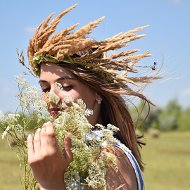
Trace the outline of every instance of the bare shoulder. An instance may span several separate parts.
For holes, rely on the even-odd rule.
[[[107,189],[110,190],[137,190],[137,182],[135,172],[128,158],[120,148],[115,147],[115,152],[117,159],[117,161],[118,171],[116,171],[111,167],[108,168],[106,176],[107,185]]]

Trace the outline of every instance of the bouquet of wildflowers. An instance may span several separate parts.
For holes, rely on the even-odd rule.
[[[14,142],[21,165],[24,171],[23,179],[22,182],[25,190],[34,190],[38,188],[38,185],[32,174],[31,170],[27,163],[27,154],[26,139],[29,133],[34,133],[36,129],[41,127],[45,122],[50,121],[52,122],[55,129],[57,138],[60,146],[63,150],[64,139],[67,133],[71,133],[72,145],[73,160],[66,172],[64,176],[67,190],[82,189],[86,187],[90,187],[94,189],[106,190],[106,181],[105,176],[107,167],[111,165],[117,170],[116,161],[115,163],[116,158],[114,154],[105,150],[111,147],[116,141],[112,134],[119,129],[109,123],[106,127],[99,124],[93,126],[89,123],[86,117],[92,114],[92,111],[87,109],[83,101],[79,99],[75,102],[69,98],[64,99],[61,106],[62,110],[57,118],[53,118],[47,111],[47,103],[43,101],[36,87],[31,87],[26,80],[19,76],[16,80],[17,80],[19,90],[18,99],[19,97],[21,111],[14,114],[8,114],[1,116],[0,121],[4,129],[2,136],[2,138],[6,138],[10,144]],[[47,94],[50,101],[56,104],[58,101],[58,97],[54,94]],[[60,88],[59,84],[55,84],[57,88]]]

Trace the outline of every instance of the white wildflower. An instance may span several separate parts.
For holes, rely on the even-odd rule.
[[[84,113],[85,116],[88,116],[93,115],[93,110],[89,109],[86,109]]]
[[[61,149],[64,149],[64,138],[69,133],[71,134],[72,142],[72,148],[73,158],[74,158],[64,176],[67,190],[72,190],[76,189],[80,186],[81,190],[83,185],[94,189],[105,190],[106,188],[106,181],[105,177],[107,166],[111,164],[114,166],[115,162],[115,155],[111,153],[104,153],[101,150],[108,146],[113,145],[115,141],[113,135],[117,128],[111,125],[104,126],[98,123],[94,128],[88,121],[87,117],[93,114],[92,110],[86,108],[86,104],[80,99],[74,100],[69,97],[64,98],[61,102],[60,99],[55,93],[46,93],[49,99],[49,103],[59,104],[60,112],[56,118],[50,115],[47,111],[47,103],[41,99],[41,95],[39,95],[39,90],[35,87],[28,86],[28,82],[19,76],[17,79],[19,90],[18,98],[19,98],[22,112],[19,114],[4,114],[0,112],[0,120],[3,120],[4,127],[8,126],[2,134],[2,138],[4,138],[8,135],[11,135],[11,139],[15,141],[19,146],[18,155],[22,163],[21,165],[26,167],[24,170],[24,175],[23,179],[26,190],[33,189],[37,189],[37,183],[32,175],[31,170],[27,164],[27,154],[23,154],[26,150],[25,142],[28,133],[36,130],[36,128],[41,127],[46,121],[51,121],[55,129],[56,136]],[[61,84],[56,83],[55,88],[62,88]]]
[[[107,130],[108,129],[112,131],[115,132],[119,131],[119,128],[111,124],[108,124],[107,126]]]
[[[60,127],[65,125],[69,119],[69,114],[66,112],[62,112],[60,116],[56,119],[55,118],[54,123],[56,127]]]
[[[99,145],[103,148],[107,147],[108,146],[108,142],[106,141],[103,142]]]
[[[14,128],[15,130],[18,134],[23,132],[23,128],[20,124],[16,124],[15,126],[14,124]]]
[[[54,103],[56,105],[59,103],[60,99],[55,93],[49,92],[47,94],[46,92],[48,99],[49,103]]]
[[[20,88],[24,88],[28,87],[28,81],[25,79],[20,75],[19,75],[17,76],[16,77],[16,81]]]
[[[13,122],[17,121],[17,118],[21,115],[17,114],[15,114],[11,113],[7,115],[7,119]]]
[[[62,101],[62,103],[64,103],[68,106],[73,106],[74,102],[74,99],[70,97],[65,97]],[[77,108],[77,107],[76,106],[76,108]]]
[[[7,134],[10,129],[9,125],[4,131],[2,135],[2,139],[4,139],[7,135]]]
[[[55,90],[57,88],[59,90],[63,90],[63,87],[60,83],[56,82],[55,81],[54,86]]]
[[[99,129],[104,129],[104,126],[101,124],[96,124],[95,127],[97,127]]]

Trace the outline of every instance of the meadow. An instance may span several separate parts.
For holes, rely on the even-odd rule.
[[[145,177],[145,190],[189,190],[190,188],[190,132],[169,132],[167,133],[161,133],[160,137],[156,139],[151,139],[153,138],[146,137],[146,142],[147,144],[142,151],[145,164],[144,179]]]
[[[147,145],[143,148],[142,153],[143,159],[145,163],[145,170],[144,174],[145,182],[145,190],[182,190],[190,190],[190,141],[190,132],[169,132],[167,133],[161,133],[160,138],[152,138],[146,135],[145,138]],[[18,159],[14,151],[10,149],[5,141],[0,140],[0,190],[21,190],[22,188],[20,181],[21,169],[20,171]]]

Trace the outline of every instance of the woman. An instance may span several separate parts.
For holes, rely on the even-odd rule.
[[[143,36],[134,34],[145,27],[138,28],[124,33],[121,33],[105,40],[97,42],[87,36],[102,20],[102,18],[90,23],[74,32],[72,31],[77,25],[69,27],[54,35],[52,35],[61,18],[77,5],[74,5],[61,13],[49,24],[52,14],[40,24],[29,44],[28,52],[29,62],[32,68],[32,72],[40,78],[39,82],[41,86],[43,93],[50,92],[54,93],[59,97],[60,101],[70,95],[74,100],[81,98],[86,103],[87,107],[93,110],[93,115],[87,118],[92,125],[100,123],[106,126],[109,122],[117,127],[121,130],[116,134],[116,138],[122,143],[118,143],[114,149],[117,159],[118,172],[111,168],[108,168],[106,177],[108,190],[116,189],[131,190],[143,190],[143,180],[141,172],[143,166],[138,146],[140,143],[135,133],[135,129],[129,112],[121,95],[136,96],[148,102],[146,98],[136,90],[132,90],[132,85],[139,85],[139,83],[147,83],[154,78],[145,76],[139,77],[128,77],[129,72],[135,73],[134,65],[141,59],[150,55],[147,51],[143,54],[133,55],[137,51],[136,49],[118,53],[106,57],[106,52],[118,49],[127,45],[131,41]],[[59,148],[52,125],[49,121],[43,125],[42,129],[38,129],[33,137],[29,136],[27,141],[28,145],[28,161],[32,169],[34,175],[40,186],[40,190],[66,190],[63,178],[65,172],[72,160],[71,141],[69,134],[65,139],[65,148],[63,153]],[[59,106],[52,103],[49,107],[49,110],[52,115],[56,116],[60,110]],[[59,90],[54,87],[56,82],[61,84],[62,88]]]

